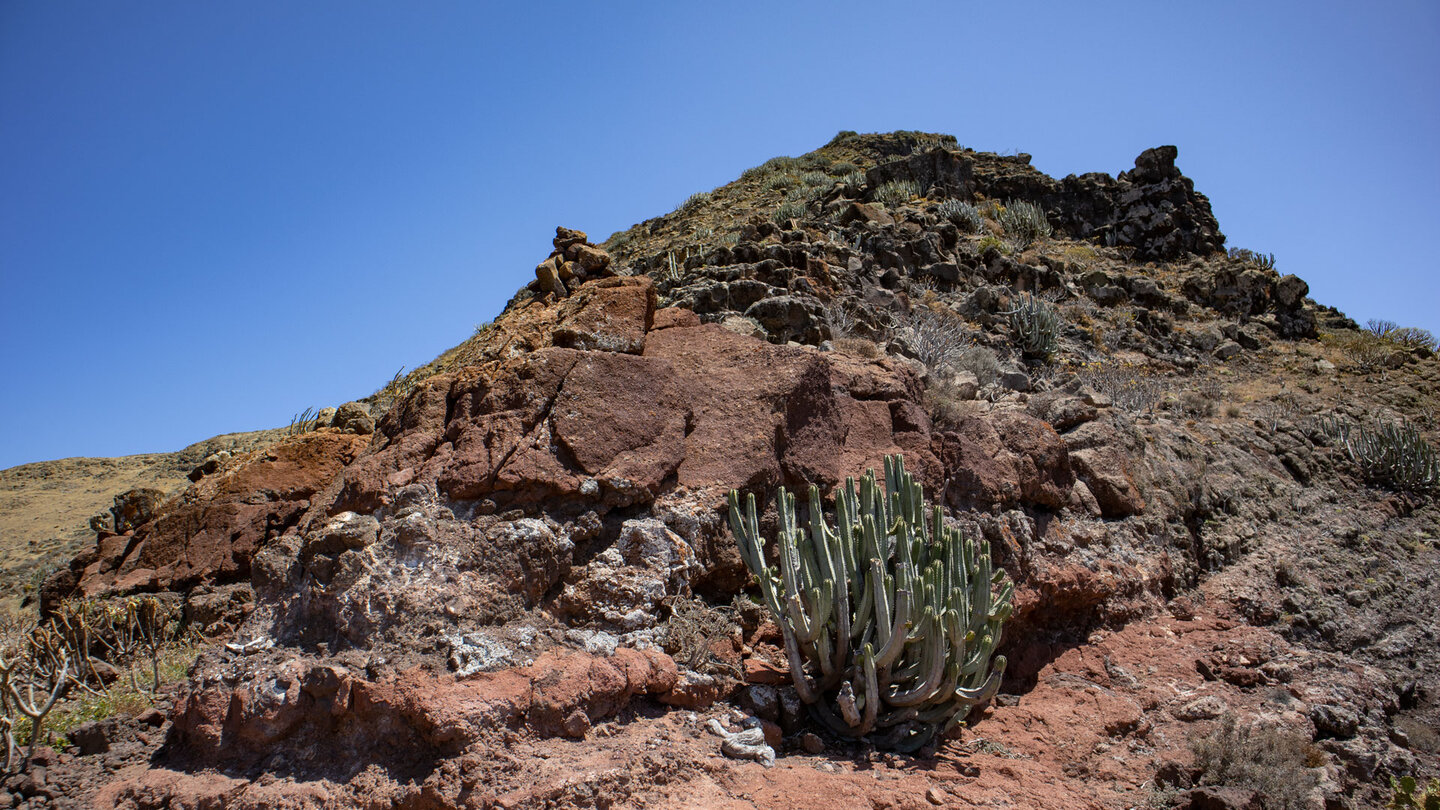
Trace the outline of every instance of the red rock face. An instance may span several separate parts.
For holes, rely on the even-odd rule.
[[[232,464],[225,474],[206,477],[159,510],[159,516],[125,536],[101,538],[95,551],[74,560],[70,571],[53,576],[47,583],[49,605],[73,594],[90,597],[141,590],[182,589],[202,581],[221,582],[247,578],[253,554],[265,540],[295,525],[312,500],[367,443],[370,437],[319,431],[288,439]]]
[[[921,386],[912,369],[895,361],[858,361],[809,349],[774,345],[667,313],[663,327],[642,335],[643,354],[546,348],[457,377],[434,379],[382,422],[383,443],[349,468],[334,511],[367,511],[384,504],[393,488],[416,482],[434,482],[440,492],[455,501],[491,498],[503,505],[597,500],[603,508],[649,502],[673,487],[768,490],[783,483],[798,487],[812,481],[826,490],[865,467],[879,467],[885,455],[913,448],[916,466],[938,474],[939,464],[928,451],[928,422],[915,406]],[[648,285],[612,286],[604,290],[616,312],[629,313],[632,325],[647,319]],[[582,298],[588,286],[562,306]]]

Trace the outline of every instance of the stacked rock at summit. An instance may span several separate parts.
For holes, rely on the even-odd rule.
[[[610,254],[590,243],[585,232],[558,226],[553,241],[554,251],[536,267],[537,282],[541,290],[561,299],[569,295],[570,288],[588,280],[615,275]]]

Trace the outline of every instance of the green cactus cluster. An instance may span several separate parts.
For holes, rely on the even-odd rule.
[[[1058,312],[1049,304],[1026,293],[1021,296],[1014,309],[1007,312],[1010,318],[1013,336],[1025,356],[1047,361],[1058,349],[1062,320]]]
[[[1320,420],[1320,428],[1343,449],[1347,456],[1359,466],[1367,481],[1385,486],[1399,492],[1422,496],[1440,491],[1440,456],[1415,426],[1407,422],[1398,423],[1374,422],[1356,426],[1334,417]]]
[[[1017,250],[1025,250],[1039,240],[1050,237],[1053,233],[1053,228],[1049,223],[1043,208],[1036,204],[1021,200],[1011,200],[1003,206],[996,209],[996,218],[1007,238]]]
[[[818,487],[809,487],[808,528],[796,522],[795,496],[781,487],[776,495],[779,530],[776,545],[777,567],[768,566],[753,493],[742,510],[739,491],[729,493],[729,521],[745,563],[758,580],[763,600],[781,629],[792,679],[799,695],[817,721],[838,735],[870,738],[879,745],[904,751],[917,749],[964,719],[974,705],[988,700],[997,692],[1006,664],[1005,656],[992,657],[1012,608],[1013,585],[1003,571],[994,569],[987,547],[944,525],[940,508],[925,505],[922,489],[897,455],[886,458],[883,491],[872,470],[857,482],[852,476],[835,494],[835,526],[826,521]]]
[[[1421,785],[1415,777],[1407,775],[1398,779],[1391,777],[1392,797],[1387,807],[1393,810],[1403,810],[1407,808],[1417,808],[1421,810],[1440,810],[1440,779],[1432,779],[1425,785]]]

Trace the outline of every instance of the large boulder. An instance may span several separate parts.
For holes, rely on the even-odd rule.
[[[1019,411],[1000,411],[985,417],[968,415],[953,429],[936,437],[935,446],[949,476],[944,500],[953,507],[1010,508],[1017,506],[1039,507],[1058,511],[1068,503],[1074,483],[1066,444],[1049,424]]]
[[[165,499],[165,494],[162,490],[151,488],[135,488],[115,496],[114,505],[111,510],[113,531],[118,535],[134,530],[158,517]]]

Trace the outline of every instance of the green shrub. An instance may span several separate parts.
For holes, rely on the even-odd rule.
[[[755,180],[770,174],[769,167],[765,164],[748,168],[741,173],[740,179],[745,180]]]
[[[1427,330],[1414,327],[1401,327],[1391,331],[1385,337],[1390,341],[1408,349],[1423,349],[1432,353],[1437,352],[1437,340],[1433,334]]]
[[[1401,327],[1392,321],[1371,319],[1367,323],[1363,331],[1387,342],[1409,350],[1422,349],[1432,353],[1437,350],[1437,341],[1433,334],[1427,330],[1413,327]]]
[[[1040,239],[1048,237],[1054,232],[1043,210],[1037,205],[1029,202],[1012,200],[1003,207],[998,208],[996,218],[1007,237],[1017,249],[1024,250]]]
[[[1025,292],[1014,309],[1004,313],[1010,316],[1012,335],[1026,357],[1048,361],[1058,348],[1060,331],[1063,324],[1061,316],[1051,305]]]
[[[769,160],[764,166],[773,171],[795,171],[803,168],[802,160],[798,158],[786,156],[778,156]]]
[[[617,232],[606,240],[605,247],[611,252],[623,250],[633,239],[633,235],[628,231]]]
[[[938,207],[937,214],[942,218],[954,224],[963,230],[970,233],[976,233],[981,231],[984,225],[983,218],[978,208],[968,203],[952,199],[943,201]]]
[[[892,180],[884,183],[877,188],[874,195],[876,200],[890,206],[897,206],[908,202],[922,194],[917,182],[913,180]]]
[[[808,187],[827,187],[833,184],[834,182],[830,175],[822,171],[809,170],[802,173],[799,178],[801,183]]]
[[[1013,586],[1003,572],[994,570],[987,547],[944,525],[940,507],[927,508],[921,488],[896,455],[886,458],[883,492],[872,472],[836,491],[835,528],[826,521],[818,488],[809,487],[808,533],[797,524],[794,496],[781,487],[776,496],[779,525],[777,545],[778,568],[768,566],[753,493],[742,510],[738,490],[729,494],[729,523],[746,565],[758,580],[764,603],[780,627],[795,689],[816,720],[840,736],[869,737],[879,746],[913,751],[964,719],[972,707],[990,699],[998,689],[1006,661],[1001,655],[990,661],[1012,607]]]
[[[830,166],[833,161],[826,155],[816,152],[811,152],[797,159],[796,166],[801,169],[808,170],[824,169]]]
[[[1422,788],[1413,776],[1405,776],[1398,779],[1391,777],[1392,797],[1387,807],[1390,810],[1407,810],[1411,808],[1422,810],[1440,810],[1440,779],[1432,779]]]
[[[867,180],[865,173],[859,170],[855,170],[844,175],[839,181],[853,189],[865,187]]]
[[[780,190],[787,189],[798,184],[799,180],[796,176],[786,173],[777,173],[766,182],[766,188],[773,190]]]
[[[1002,253],[1007,253],[1005,245],[999,238],[992,235],[986,235],[981,238],[977,245],[977,251],[982,255],[992,250]]]

